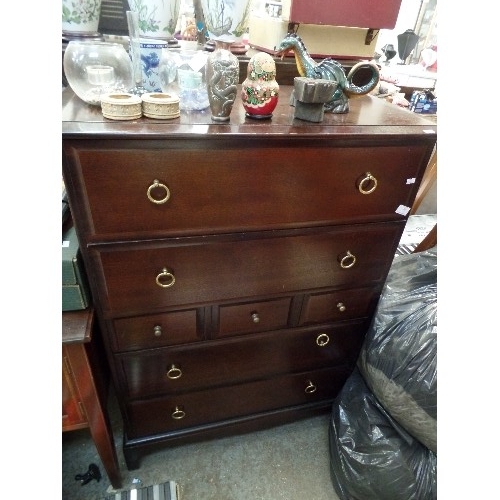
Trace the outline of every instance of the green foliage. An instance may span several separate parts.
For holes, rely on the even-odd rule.
[[[63,22],[79,24],[92,22],[99,19],[101,4],[101,0],[73,0],[68,8],[67,3],[63,3],[62,10],[62,20]]]

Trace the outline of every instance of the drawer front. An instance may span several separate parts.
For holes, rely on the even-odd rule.
[[[102,300],[103,309],[115,314],[143,314],[177,306],[196,306],[228,300],[291,293],[322,288],[363,286],[383,281],[391,262],[405,223],[386,223],[344,229],[334,228],[318,230],[310,234],[239,241],[237,235],[222,239],[202,240],[196,244],[181,245],[179,239],[171,246],[167,243],[138,247],[123,246],[123,250],[95,249],[96,255],[103,273]]]
[[[332,400],[340,390],[351,370],[344,366],[289,375],[274,378],[190,393],[174,395],[160,399],[143,402],[134,402],[127,405],[129,424],[127,428],[127,436],[132,439],[157,433],[168,432],[273,410],[290,406]]]
[[[242,304],[220,306],[218,310],[219,314],[219,325],[217,337],[222,337],[246,333],[251,333],[281,329],[287,327],[291,298],[280,299]]]
[[[416,179],[424,170],[425,146],[332,147],[332,141],[301,143],[300,148],[277,146],[259,143],[259,149],[249,144],[217,145],[217,149],[206,150],[206,144],[195,145],[178,140],[164,141],[155,149],[141,149],[143,143],[129,141],[114,148],[111,141],[85,148],[80,141],[75,147],[64,143],[89,200],[86,210],[88,230],[99,239],[105,235],[187,234],[225,233],[240,230],[252,230],[369,221],[404,220],[395,210],[402,205],[410,208],[416,192]],[[376,179],[376,188],[369,194],[362,194],[373,187],[368,173]]]
[[[190,346],[182,346],[116,355],[117,362],[122,366],[129,398],[138,398],[210,387],[252,380],[289,372],[298,372],[321,367],[355,363],[367,326],[361,322],[352,324],[333,327],[328,329],[290,330],[228,339]]]
[[[380,291],[380,287],[375,288],[349,289],[326,293],[319,293],[307,295],[304,300],[299,321],[299,325],[303,325],[325,323],[342,320],[349,320],[355,318],[371,316],[377,304]]]
[[[116,346],[118,351],[124,351],[158,347],[195,342],[203,339],[203,334],[197,332],[197,313],[195,309],[171,312],[156,315],[142,316],[129,318],[117,319],[113,321],[115,334]],[[199,331],[202,332],[202,326]]]

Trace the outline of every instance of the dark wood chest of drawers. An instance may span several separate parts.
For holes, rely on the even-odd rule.
[[[129,468],[136,468],[148,447],[252,430],[325,411],[352,370],[419,185],[437,138],[434,123],[371,97],[353,98],[349,115],[327,115],[321,124],[295,120],[288,102],[291,87],[283,86],[272,121],[254,121],[246,117],[237,99],[229,124],[211,124],[209,111],[182,115],[179,119],[160,121],[144,118],[131,122],[113,122],[103,118],[99,109],[84,105],[68,90],[63,92],[63,175],[125,425],[124,452]]]

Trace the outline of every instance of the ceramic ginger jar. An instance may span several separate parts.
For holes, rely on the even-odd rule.
[[[243,104],[247,117],[259,119],[267,119],[272,117],[272,114],[278,102],[279,86],[276,80],[276,68],[274,60],[271,55],[263,52],[257,52],[249,61],[247,71],[247,77],[242,84],[241,96]]]

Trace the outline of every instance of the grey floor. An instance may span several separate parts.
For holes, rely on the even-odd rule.
[[[122,424],[113,393],[110,398],[109,409],[123,481],[123,488],[129,489],[135,484],[146,486],[172,480],[179,484],[181,500],[338,500],[330,476],[330,457],[328,445],[329,414],[245,435],[162,449],[144,456],[140,468],[134,471],[127,471],[121,450]],[[62,500],[100,500],[114,492],[107,477],[88,430],[84,430],[62,433]],[[99,482],[93,480],[84,486],[74,479],[75,475],[86,471],[91,462],[99,466],[103,476]],[[417,214],[437,214],[436,187],[434,184],[420,206]]]
[[[143,456],[139,470],[127,471],[121,449],[122,429],[114,397],[109,403],[124,488],[129,489],[139,480],[144,487],[170,480],[176,481],[179,485],[181,500],[302,500],[306,499],[323,500],[338,500],[330,478],[330,462],[328,444],[329,414],[320,416],[254,433],[163,449]],[[88,431],[84,430],[63,433],[62,443],[62,500],[100,500],[113,492]],[[83,473],[87,470],[89,463],[95,463],[104,475],[99,482],[93,480],[84,486],[74,479],[75,475]]]

